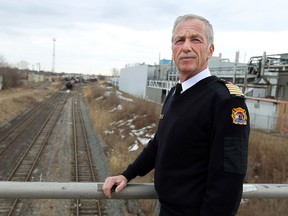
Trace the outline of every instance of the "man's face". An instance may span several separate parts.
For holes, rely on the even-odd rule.
[[[201,21],[197,19],[183,21],[177,25],[172,43],[172,48],[173,58],[178,68],[180,75],[186,80],[202,71],[207,68],[209,59],[212,55],[214,50],[214,45],[210,45],[208,49],[208,42],[205,24]]]

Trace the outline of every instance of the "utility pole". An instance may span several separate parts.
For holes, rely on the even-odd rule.
[[[55,72],[55,46],[56,38],[51,39],[53,40],[53,47],[52,62],[52,72]]]

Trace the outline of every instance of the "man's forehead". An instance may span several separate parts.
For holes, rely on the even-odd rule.
[[[182,21],[184,22],[179,23],[175,29],[175,34],[174,36],[176,37],[188,35],[204,35],[205,33],[205,27],[204,23],[200,21],[198,22],[193,22],[194,20],[192,22],[186,21]]]
[[[181,22],[176,26],[175,31],[176,32],[189,31],[187,30],[194,31],[204,31],[205,29],[205,25],[202,21],[197,19],[192,19],[194,20],[190,19],[192,20],[186,20]]]

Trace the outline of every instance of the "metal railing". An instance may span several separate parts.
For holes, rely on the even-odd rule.
[[[102,192],[102,182],[93,183],[59,182],[22,182],[4,181],[0,181],[0,198],[23,199],[91,199],[107,199]],[[288,199],[288,184],[243,184],[243,194],[242,198],[247,199]],[[130,183],[124,190],[119,193],[113,193],[112,199],[157,199],[157,195],[153,183]]]

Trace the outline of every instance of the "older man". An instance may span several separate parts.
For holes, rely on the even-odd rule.
[[[191,14],[177,17],[172,32],[172,45],[173,59],[178,68],[179,74],[179,84],[169,92],[161,113],[158,127],[155,135],[134,162],[130,164],[124,172],[120,175],[108,177],[103,186],[103,190],[106,196],[111,197],[111,188],[116,185],[116,192],[120,192],[126,186],[129,181],[137,176],[143,176],[155,168],[155,186],[161,205],[160,216],[230,216],[235,215],[238,209],[242,194],[242,188],[247,166],[247,156],[249,133],[250,132],[248,111],[246,106],[244,96],[238,87],[232,84],[211,75],[208,66],[208,61],[214,52],[213,31],[212,25],[205,18]]]

